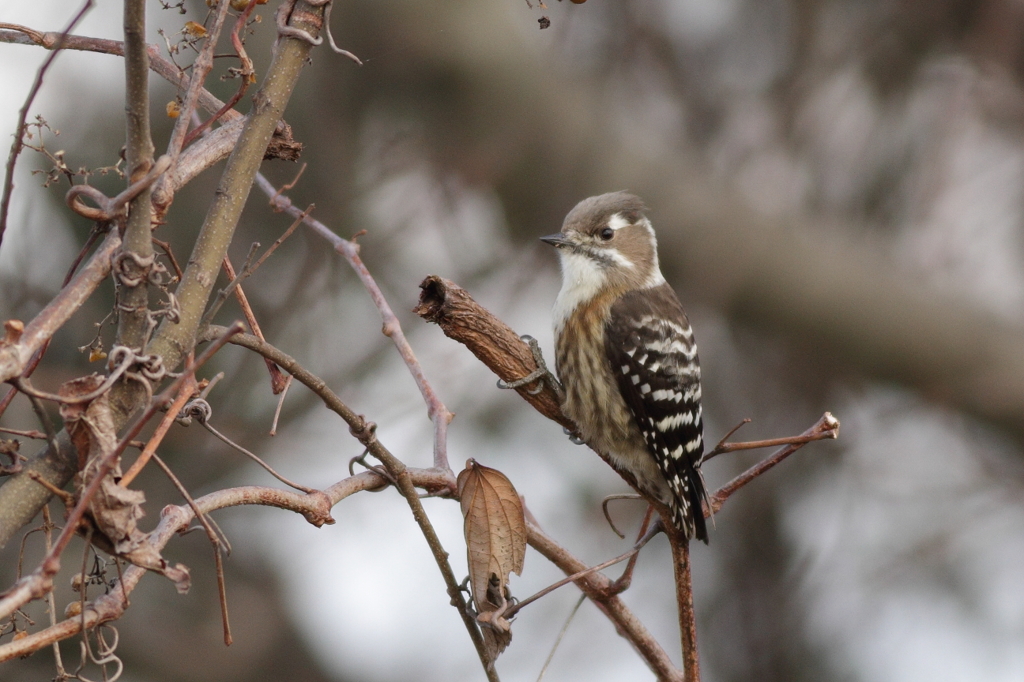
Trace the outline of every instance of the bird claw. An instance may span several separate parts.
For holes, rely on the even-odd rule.
[[[566,427],[563,427],[563,431],[569,438],[572,443],[578,445],[583,445],[587,442],[584,440],[575,432]]]
[[[500,389],[516,389],[537,382],[537,386],[532,389],[527,389],[527,394],[538,395],[544,389],[544,382],[548,382],[558,396],[560,403],[563,399],[564,392],[561,384],[553,373],[548,369],[538,342],[534,337],[527,335],[519,337],[529,345],[534,359],[538,368],[526,376],[516,380],[506,382],[499,378],[496,385]]]

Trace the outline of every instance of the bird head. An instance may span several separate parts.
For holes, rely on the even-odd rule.
[[[540,239],[558,249],[563,272],[564,286],[595,293],[609,289],[620,292],[656,286],[664,283],[658,262],[656,237],[652,226],[646,215],[646,207],[638,197],[627,192],[620,191],[587,198],[575,206],[565,218],[561,232]]]

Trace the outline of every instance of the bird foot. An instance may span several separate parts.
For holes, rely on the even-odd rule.
[[[548,383],[557,395],[560,403],[564,400],[564,390],[557,378],[548,368],[544,359],[542,352],[536,339],[528,335],[524,335],[520,338],[529,345],[534,359],[538,368],[526,376],[512,381],[497,380],[498,389],[516,389],[537,382],[536,388],[526,390],[531,395],[536,395],[543,390],[544,382]]]

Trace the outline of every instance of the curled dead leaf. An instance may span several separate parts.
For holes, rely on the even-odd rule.
[[[82,470],[88,461],[101,452],[108,452],[116,446],[116,437],[113,420],[106,394],[86,403],[73,402],[60,404],[60,412],[64,424],[78,455],[78,469]],[[58,389],[58,395],[66,399],[76,399],[94,392],[103,384],[104,378],[97,373],[66,382]]]
[[[190,576],[187,568],[181,565],[170,566],[148,540],[148,534],[139,529],[137,523],[144,515],[145,496],[143,492],[117,485],[121,472],[119,462],[115,462],[112,471],[100,482],[100,486],[90,503],[83,520],[93,526],[93,543],[104,551],[121,557],[136,565],[161,574],[173,581],[179,592],[187,592],[190,586]],[[78,452],[80,470],[75,480],[76,495],[80,496],[100,470],[100,463],[118,444],[108,394],[104,394],[86,403],[62,404],[60,411],[67,431]],[[66,382],[59,390],[61,397],[80,397],[90,394],[102,385],[104,379],[97,374]]]
[[[481,465],[471,459],[458,477],[457,484],[464,520],[464,533],[466,538],[471,592],[483,633],[493,659],[502,652],[511,640],[510,622],[502,616],[510,605],[511,595],[507,584],[510,573],[521,574],[525,557],[527,535],[522,502],[514,487],[507,477],[499,471]]]

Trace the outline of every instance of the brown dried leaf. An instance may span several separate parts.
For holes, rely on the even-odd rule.
[[[188,36],[192,38],[201,38],[207,36],[207,31],[204,26],[194,21],[187,21],[183,28],[183,32]]]
[[[509,606],[510,593],[507,584],[510,573],[521,574],[525,557],[527,535],[522,502],[512,483],[501,472],[481,465],[470,459],[456,480],[465,522],[464,529],[467,546],[471,592],[478,615],[478,621],[487,626],[482,630],[494,657],[506,647],[511,639],[510,624],[502,615]]]
[[[116,446],[116,437],[106,395],[87,403],[61,403],[60,413],[72,442],[78,454],[78,469],[82,470],[93,455],[93,450],[107,452]],[[103,384],[103,377],[97,374],[93,374],[66,382],[58,389],[58,395],[65,399],[77,398],[93,392]]]
[[[179,592],[187,592],[191,584],[188,569],[182,565],[170,566],[148,541],[148,535],[137,527],[137,521],[145,515],[142,506],[145,501],[145,493],[116,485],[121,473],[119,462],[115,464],[109,475],[104,478],[89,505],[85,518],[94,527],[93,542],[103,550],[122,557],[139,566],[162,574],[174,582]],[[76,494],[80,495],[97,473],[101,462],[118,444],[108,397],[105,393],[88,403],[62,404],[61,413],[67,430],[78,452],[81,471],[76,477]],[[59,394],[65,397],[82,396],[92,392],[103,383],[102,377],[94,375],[64,383]]]

